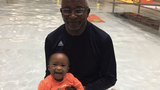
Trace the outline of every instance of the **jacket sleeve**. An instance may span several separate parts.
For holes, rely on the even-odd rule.
[[[48,63],[49,58],[52,53],[51,44],[51,42],[48,38],[48,36],[45,41],[45,50],[46,64],[46,73],[45,77],[48,77],[46,76],[50,75],[50,73],[48,69],[48,67],[49,61]]]
[[[117,79],[115,78],[117,77],[116,74],[116,62],[115,57],[114,50],[111,38],[110,37],[109,35],[108,38],[107,37],[103,45],[102,46],[101,52],[102,51],[100,58],[100,72],[99,72],[101,76],[102,77],[98,79],[98,80],[86,85],[86,90],[105,90],[109,88],[115,84]]]

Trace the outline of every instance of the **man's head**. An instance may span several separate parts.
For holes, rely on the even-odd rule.
[[[54,53],[53,56],[52,54],[49,60],[48,70],[49,70],[54,79],[58,81],[62,81],[63,79],[63,78],[68,71],[69,69],[69,60],[67,56],[63,53],[61,52],[56,52],[58,53]]]
[[[85,29],[87,21],[87,18],[90,12],[90,9],[88,5],[88,0],[62,0],[61,7],[60,11],[61,11],[62,16],[66,26],[67,31],[68,30],[72,30],[70,31],[75,30],[80,30],[84,28]]]

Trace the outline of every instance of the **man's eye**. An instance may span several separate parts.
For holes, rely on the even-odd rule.
[[[52,64],[55,66],[57,66],[57,64]]]
[[[63,12],[66,13],[71,13],[71,10],[69,9],[63,9]]]
[[[85,10],[81,8],[80,9],[76,9],[75,12],[77,13],[81,13]]]

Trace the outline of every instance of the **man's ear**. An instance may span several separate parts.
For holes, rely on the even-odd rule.
[[[60,11],[62,14],[62,9],[60,7]]]
[[[89,17],[90,9],[91,8],[88,8],[87,10],[87,14]]]

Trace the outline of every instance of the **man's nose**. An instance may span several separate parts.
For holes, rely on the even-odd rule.
[[[73,19],[77,18],[77,16],[74,11],[73,9],[70,15],[70,18]]]

